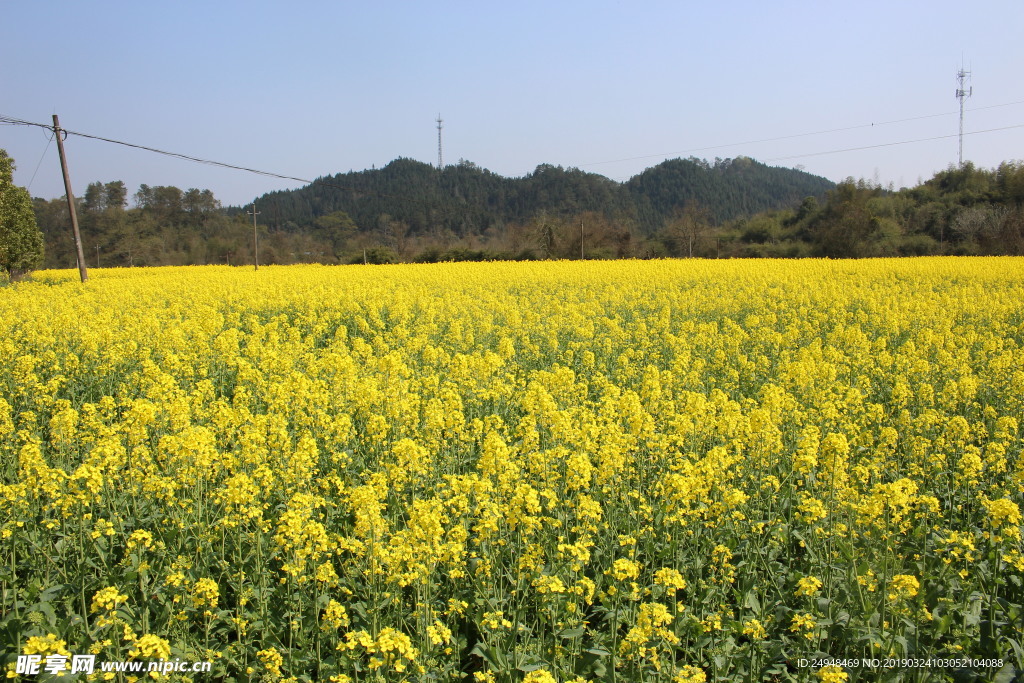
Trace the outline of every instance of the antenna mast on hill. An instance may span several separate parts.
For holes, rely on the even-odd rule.
[[[971,97],[973,93],[973,87],[965,88],[965,80],[970,80],[971,72],[966,70],[962,67],[957,73],[958,88],[956,90],[956,96],[959,101],[960,110],[959,127],[959,144],[958,159],[959,167],[963,168],[963,147],[962,143],[963,135],[964,109],[964,102],[965,98]]]
[[[438,114],[438,118],[436,120],[437,124],[438,136],[438,170],[442,170],[443,166],[442,143],[442,120],[440,114]]]

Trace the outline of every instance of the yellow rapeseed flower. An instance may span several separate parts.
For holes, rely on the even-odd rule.
[[[815,596],[820,590],[823,584],[821,580],[812,576],[800,578],[797,583],[797,589],[794,595],[811,597]]]
[[[673,683],[705,683],[707,679],[706,673],[698,667],[690,665],[683,665],[678,671],[673,679]]]
[[[920,587],[919,579],[912,575],[894,575],[890,581],[889,587],[889,591],[887,596],[890,601],[898,601],[914,597],[918,594]]]
[[[757,619],[750,619],[743,623],[742,633],[753,640],[762,640],[767,637],[767,632],[762,623]]]
[[[814,675],[823,683],[843,683],[848,680],[848,675],[841,667],[833,665],[829,665],[821,668]]]
[[[789,630],[794,633],[799,634],[810,640],[814,638],[817,624],[812,614],[806,613],[804,614],[794,614],[792,618]]]

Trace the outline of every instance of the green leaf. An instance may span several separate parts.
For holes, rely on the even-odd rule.
[[[1011,646],[1015,653],[1018,662],[1024,663],[1024,647],[1017,641],[1007,637],[1004,637],[1000,640],[1007,642]]]
[[[498,661],[500,658],[492,647],[483,642],[478,642],[469,653],[481,657],[492,669],[500,671],[504,670],[503,663]]]
[[[369,621],[369,619],[365,604],[364,602],[360,601],[349,604],[352,612],[360,617],[363,621]]]
[[[1017,680],[1016,674],[1017,672],[1014,666],[1007,662],[996,674],[992,679],[993,683],[1012,683]]]
[[[55,584],[55,585],[48,587],[39,594],[38,599],[41,602],[48,602],[62,593],[67,587],[65,584]]]
[[[577,673],[593,672],[596,677],[603,679],[607,672],[607,667],[602,659],[611,655],[609,651],[599,648],[591,648],[583,652],[582,661],[582,667],[578,668]]]

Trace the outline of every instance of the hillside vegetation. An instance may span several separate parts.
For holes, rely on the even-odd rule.
[[[662,163],[622,183],[574,168],[542,165],[526,177],[506,178],[464,161],[441,170],[410,159],[396,159],[386,167],[325,177],[299,189],[271,193],[257,199],[260,263],[355,263],[368,262],[689,257],[853,257],[956,254],[1024,254],[1024,163],[1005,162],[995,169],[950,167],[914,188],[897,190],[850,178],[838,184],[797,170],[776,168],[742,157],[730,160],[673,159]],[[130,208],[124,182],[93,182],[78,203],[86,257],[90,266],[245,264],[253,262],[253,225],[245,207],[223,207],[209,190],[141,185]],[[46,266],[73,267],[75,262],[65,201],[35,199],[37,221],[46,238]]]

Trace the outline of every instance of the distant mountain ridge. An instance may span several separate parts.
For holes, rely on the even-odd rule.
[[[821,197],[836,185],[827,179],[794,169],[772,167],[746,157],[709,162],[695,158],[667,160],[622,183],[578,169],[542,164],[525,177],[506,178],[465,160],[442,169],[407,158],[398,158],[382,168],[325,176],[302,188],[269,193],[257,199],[261,221],[273,230],[301,231],[320,218],[340,211],[348,215],[360,231],[375,230],[385,221],[399,221],[408,226],[410,234],[446,233],[459,237],[482,234],[492,228],[526,223],[541,215],[567,216],[596,211],[610,220],[632,224],[642,236],[653,234],[685,206],[697,204],[713,222],[718,223],[763,211],[795,207],[807,196]]]

